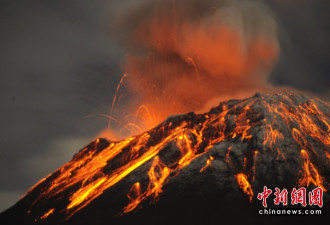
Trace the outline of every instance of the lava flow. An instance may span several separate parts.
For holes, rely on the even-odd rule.
[[[266,183],[284,184],[299,187],[319,186],[327,192],[329,175],[329,106],[326,102],[313,98],[307,97],[290,92],[276,95],[259,94],[244,100],[232,100],[225,102],[214,108],[208,113],[198,115],[193,113],[171,117],[156,127],[139,135],[127,138],[117,142],[109,142],[103,139],[98,139],[76,154],[72,160],[44,179],[31,189],[22,200],[27,199],[30,203],[25,213],[33,218],[35,222],[44,221],[56,216],[69,220],[76,213],[104,193],[120,185],[126,193],[122,200],[125,204],[117,213],[124,215],[141,207],[146,203],[155,203],[161,200],[169,184],[180,176],[183,171],[194,171],[201,176],[207,176],[215,171],[218,175],[230,173],[227,183],[235,181],[236,187],[246,194],[249,200],[253,201],[255,191]],[[277,173],[291,178],[291,184],[284,183],[283,178],[277,177]],[[282,165],[275,169],[268,166],[274,164]],[[270,169],[275,175],[269,178]],[[220,161],[225,167],[219,167]]]

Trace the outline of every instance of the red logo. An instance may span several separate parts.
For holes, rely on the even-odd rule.
[[[310,192],[309,193],[309,205],[318,205],[320,207],[324,206],[323,205],[323,189],[319,187],[317,188],[316,188]]]
[[[292,192],[291,195],[291,204],[293,205],[297,205],[299,202],[302,206],[306,207],[307,203],[306,202],[306,189],[307,188],[303,187],[297,190],[294,187]]]
[[[287,205],[287,199],[288,193],[287,189],[283,189],[281,192],[279,188],[275,188],[276,192],[274,193],[276,197],[274,200],[274,204],[277,205],[279,205],[281,202],[283,205]]]
[[[304,207],[308,206],[307,205],[307,196],[308,198],[308,202],[310,206],[316,205],[320,207],[324,206],[323,205],[323,189],[319,187],[316,188],[311,191],[307,195],[305,187],[302,187],[298,189],[294,188],[293,189],[291,193],[291,205],[296,205],[300,204]],[[283,206],[287,206],[288,204],[288,193],[287,189],[280,190],[279,188],[275,188],[274,196],[275,194],[274,203],[275,205],[279,205],[282,204]],[[267,186],[264,186],[263,192],[259,193],[258,192],[257,198],[258,200],[262,200],[262,203],[263,207],[267,208],[267,198],[271,195],[272,191],[272,190],[267,188]]]
[[[264,192],[258,194],[257,198],[260,200],[262,199],[263,201],[263,203],[262,203],[265,208],[267,207],[267,203],[266,200],[272,192],[272,190],[268,189],[265,185],[264,188]]]

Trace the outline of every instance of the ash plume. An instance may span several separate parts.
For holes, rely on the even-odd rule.
[[[126,85],[127,90],[136,97],[129,108],[134,109],[142,104],[147,105],[155,118],[153,126],[170,115],[192,111],[201,111],[209,101],[223,99],[230,97],[243,97],[257,91],[262,91],[269,87],[268,76],[278,58],[280,49],[277,34],[277,24],[269,8],[260,1],[228,1],[224,0],[218,1],[212,0],[202,1],[194,0],[172,1],[166,0],[164,1],[147,1],[140,7],[128,10],[120,16],[119,30],[120,38],[127,47],[128,53],[122,65],[124,72],[128,74]]]

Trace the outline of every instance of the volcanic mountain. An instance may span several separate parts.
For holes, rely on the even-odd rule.
[[[290,193],[293,188],[306,187],[308,192],[319,186],[324,191],[323,216],[328,212],[329,205],[330,157],[330,112],[329,103],[318,99],[291,92],[285,92],[280,94],[257,94],[244,100],[231,100],[221,103],[204,114],[189,113],[170,117],[158,126],[139,135],[130,137],[118,142],[102,139],[95,140],[74,156],[72,160],[39,182],[12,207],[0,215],[1,224],[128,224],[236,224],[241,221],[245,224],[279,223],[296,217],[266,216],[258,215],[258,210],[262,209],[262,202],[256,197],[266,185],[270,190],[276,187],[281,189],[286,188]],[[273,202],[273,198],[268,199],[268,208],[277,207]],[[282,205],[280,209],[287,207],[305,209],[301,206],[292,206]],[[302,223],[314,217],[299,217]]]

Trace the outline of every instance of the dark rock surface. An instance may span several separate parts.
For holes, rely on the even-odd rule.
[[[312,181],[301,182],[305,174],[304,165],[313,172],[312,167],[316,169],[324,189],[330,190],[330,154],[329,135],[330,109],[329,104],[318,99],[290,92],[275,95],[259,94],[247,99],[223,102],[208,113],[199,116],[193,113],[171,117],[158,126],[146,132],[150,136],[145,145],[143,152],[158,144],[185,122],[185,129],[198,155],[185,167],[178,169],[178,161],[182,155],[177,143],[179,139],[174,139],[166,143],[156,154],[162,163],[172,170],[164,183],[158,201],[154,203],[151,196],[139,204],[135,210],[122,215],[123,210],[129,203],[127,195],[134,182],[140,182],[142,191],[146,189],[150,181],[148,174],[153,161],[153,157],[131,172],[121,180],[74,214],[68,218],[67,207],[70,195],[82,186],[82,182],[72,184],[55,195],[49,196],[41,196],[44,191],[63,171],[58,170],[37,185],[23,198],[12,207],[0,215],[0,224],[75,224],[79,225],[90,224],[96,225],[111,224],[230,224],[289,224],[293,223],[308,224],[323,218],[330,219],[330,197],[327,190],[324,194],[323,216],[309,216],[262,216],[257,213],[263,208],[256,195],[266,186],[274,191],[274,187],[290,189],[303,185],[309,191],[317,187]],[[111,143],[104,139],[92,143],[74,156],[73,162],[90,154],[94,157],[106,150]],[[127,162],[127,153],[137,143],[133,142],[102,168],[102,174],[110,174]],[[239,173],[245,174],[253,191],[252,202],[249,197],[238,184],[236,177]],[[289,203],[287,207],[279,205],[278,209],[321,209],[317,206],[309,207],[293,206]],[[39,218],[51,207],[56,210],[44,220]],[[202,142],[197,142],[198,136],[189,131],[193,129],[202,133]],[[277,208],[273,203],[274,196],[268,198],[268,208]],[[211,157],[213,158],[210,165],[201,171]],[[308,159],[304,158],[301,150],[307,151]],[[314,172],[310,179],[317,180]],[[210,123],[210,118],[216,118]],[[142,138],[143,133],[136,138]],[[90,180],[96,180],[96,175]]]

